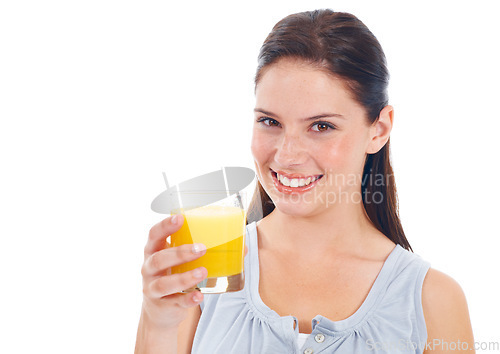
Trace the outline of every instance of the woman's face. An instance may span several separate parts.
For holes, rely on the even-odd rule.
[[[361,178],[366,155],[373,131],[367,120],[364,108],[351,98],[350,92],[345,88],[343,82],[320,70],[301,61],[284,59],[266,68],[256,88],[255,120],[251,147],[255,162],[259,180],[278,210],[286,214],[300,216],[312,216],[340,203],[359,203],[361,199]]]

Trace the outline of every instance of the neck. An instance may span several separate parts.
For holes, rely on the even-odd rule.
[[[378,231],[373,225],[367,215],[362,203],[354,203],[350,204],[339,204],[328,208],[317,214],[305,217],[285,214],[276,208],[265,218],[260,223],[264,231],[260,240],[263,248],[287,250],[290,254],[299,254],[305,251],[312,252],[346,252],[362,245],[368,235]]]

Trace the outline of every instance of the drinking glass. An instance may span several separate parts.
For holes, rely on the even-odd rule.
[[[244,205],[244,193],[240,191],[184,191],[171,191],[170,200],[178,200],[177,207],[171,210],[171,214],[181,213],[184,217],[184,222],[181,228],[170,236],[170,246],[175,247],[186,244],[203,243],[207,248],[206,254],[195,260],[171,268],[171,274],[182,273],[202,266],[206,268],[208,272],[207,278],[196,286],[182,292],[188,292],[198,289],[203,293],[222,293],[242,290],[244,285],[244,254],[246,219],[246,213]],[[207,200],[216,202],[206,204]]]

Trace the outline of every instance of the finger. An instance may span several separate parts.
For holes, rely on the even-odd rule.
[[[198,290],[194,291],[189,293],[178,293],[168,296],[163,299],[166,302],[170,302],[169,306],[170,305],[175,304],[182,308],[190,308],[200,304],[204,300],[204,295]]]
[[[146,258],[153,253],[165,248],[166,244],[165,241],[168,236],[180,229],[184,221],[184,218],[182,214],[177,214],[169,217],[156,224],[150,229],[149,236],[147,243],[144,250],[144,254],[145,258]]]
[[[147,258],[144,263],[141,272],[143,276],[151,276],[163,273],[170,267],[182,264],[196,259],[202,256],[206,253],[206,246],[202,244],[187,244],[176,247],[163,249],[154,253]]]
[[[248,253],[248,248],[245,244],[245,248],[244,255],[245,257]]]
[[[200,267],[187,272],[158,277],[149,283],[144,290],[145,295],[154,298],[159,298],[174,294],[193,287],[203,280],[207,275],[207,271],[205,267]]]

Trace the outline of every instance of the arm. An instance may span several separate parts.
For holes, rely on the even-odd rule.
[[[427,330],[428,338],[428,346],[423,354],[454,353],[460,350],[464,350],[465,346],[468,348],[467,353],[475,353],[473,336],[469,313],[465,295],[459,284],[455,280],[443,273],[431,268],[428,272],[424,280],[422,292],[422,303]]]
[[[188,309],[188,315],[186,319],[179,325],[177,336],[178,349],[177,354],[189,354],[191,353],[194,337],[201,314],[200,305],[192,308]]]
[[[194,337],[199,319],[201,315],[201,308],[198,306],[188,309],[188,314],[186,319],[180,323],[179,327],[168,330],[159,330],[154,326],[150,326],[148,321],[144,315],[141,317],[137,334],[136,353],[151,353],[174,354],[190,354]]]
[[[177,328],[173,328],[169,330],[158,330],[156,326],[150,324],[143,312],[141,316],[138,328],[136,341],[135,354],[152,354],[156,353],[171,354],[176,354],[177,342]]]

